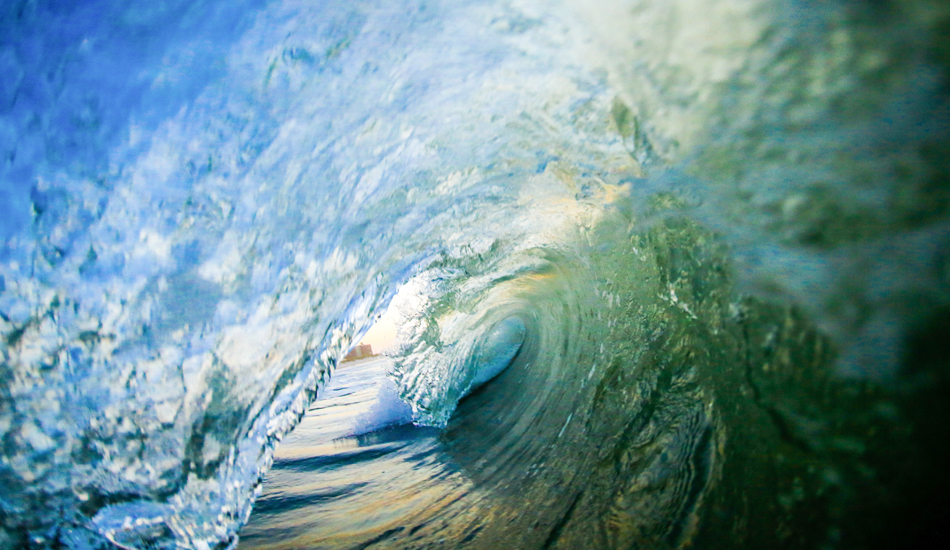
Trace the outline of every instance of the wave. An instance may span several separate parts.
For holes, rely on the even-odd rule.
[[[340,494],[402,498],[403,507],[344,544],[425,545],[444,538],[463,545],[525,547],[863,547],[922,539],[946,508],[944,485],[934,473],[944,460],[947,307],[950,303],[947,60],[943,37],[950,16],[941,2],[812,4],[790,0],[547,2],[232,2],[171,0],[148,7],[104,0],[73,7],[53,1],[9,2],[0,12],[0,154],[0,329],[1,547],[234,548],[278,446],[318,396],[334,398],[332,380],[347,381],[342,359],[385,309],[395,312],[401,326],[389,378],[364,373],[376,407],[331,422],[319,441],[376,440],[377,451],[429,462],[397,492],[343,486]],[[432,496],[431,509],[412,505],[416,493]],[[346,462],[365,474],[375,458]]]
[[[358,436],[394,426],[412,423],[411,408],[398,397],[398,389],[387,375],[391,364],[387,359],[382,358],[342,366],[329,382],[320,388],[315,399],[308,409],[308,413],[295,428],[291,435],[283,440],[281,447],[284,452],[297,446],[318,446],[345,437]]]

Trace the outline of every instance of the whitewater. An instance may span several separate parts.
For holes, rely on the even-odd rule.
[[[950,511],[947,465],[950,316],[950,7],[943,0],[810,2],[802,0],[219,1],[9,0],[0,10],[0,548],[142,549],[281,548],[890,548],[924,544]],[[341,361],[384,314],[399,326],[395,346],[383,357],[355,364]]]

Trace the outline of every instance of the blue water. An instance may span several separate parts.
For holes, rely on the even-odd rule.
[[[0,548],[468,547],[489,548],[891,548],[923,542],[946,513],[947,334],[950,288],[947,7],[940,1],[811,3],[794,0],[417,1],[169,0],[159,2],[11,0],[0,6],[0,452]],[[400,327],[395,346],[381,361],[341,365],[343,356],[387,310]]]

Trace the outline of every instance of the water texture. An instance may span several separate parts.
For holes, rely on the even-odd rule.
[[[312,405],[321,422],[304,420],[267,483],[287,498],[265,494],[245,542],[345,548],[895,548],[922,544],[948,512],[946,400],[950,351],[949,6],[940,0],[811,2],[787,0],[421,1],[12,1],[0,7],[0,475],[0,548],[234,548],[280,442]],[[397,346],[384,362],[339,368],[341,359],[387,308],[400,320]]]

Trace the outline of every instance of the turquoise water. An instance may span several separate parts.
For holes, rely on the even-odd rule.
[[[368,548],[892,548],[921,544],[946,514],[946,410],[950,275],[947,7],[940,1],[811,3],[787,0],[420,2],[256,1],[64,2],[16,0],[0,10],[0,239],[0,459],[0,548]],[[397,344],[384,360],[343,366],[339,362],[386,310],[399,321]]]

